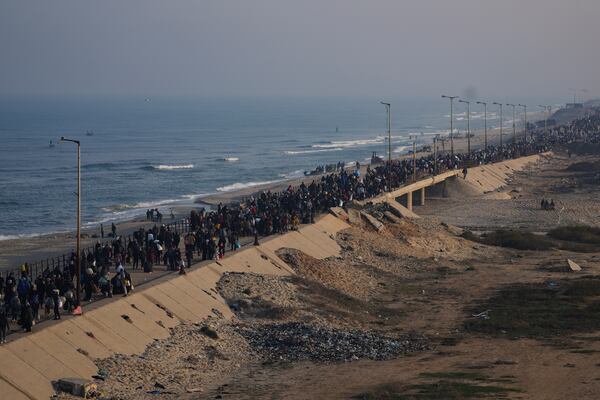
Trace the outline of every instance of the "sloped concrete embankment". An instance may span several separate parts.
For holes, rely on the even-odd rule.
[[[510,178],[515,172],[522,171],[529,164],[539,161],[543,155],[550,155],[550,153],[545,153],[541,155],[538,154],[504,161],[492,164],[483,165],[469,168],[466,181],[477,191],[482,194],[497,190],[503,187],[509,182]]]
[[[224,300],[216,291],[216,284],[224,272],[249,272],[279,275],[289,275],[294,273],[275,253],[282,248],[293,248],[319,259],[340,255],[340,249],[333,237],[337,232],[348,227],[346,223],[332,215],[326,215],[314,224],[265,241],[259,246],[242,250],[227,258],[189,271],[187,275],[175,277],[167,276],[147,286],[138,288],[133,295],[90,307],[81,317],[71,317],[45,329],[21,337],[0,348],[0,392],[3,398],[14,400],[27,399],[47,399],[54,393],[52,381],[68,377],[89,379],[98,372],[93,359],[107,357],[117,353],[128,354],[141,354],[154,339],[163,339],[169,337],[169,329],[183,321],[198,322],[210,316],[232,317],[232,313]]]
[[[376,198],[355,202],[360,205],[381,203],[385,202],[396,208],[403,217],[410,218],[418,218],[413,212],[413,195],[424,196],[419,202],[425,204],[426,190],[430,193],[436,192],[445,196],[451,188],[453,196],[476,196],[495,191],[505,186],[515,172],[523,170],[527,165],[539,161],[541,157],[551,155],[551,153],[544,153],[498,162],[498,163],[475,166],[468,169],[467,178],[462,180],[462,171],[458,170],[447,171],[441,174],[423,179],[414,183],[406,185],[390,193],[386,193]],[[398,208],[398,201],[403,201],[405,206]],[[452,187],[447,187],[448,182]]]

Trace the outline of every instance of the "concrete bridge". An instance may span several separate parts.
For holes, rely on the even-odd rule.
[[[446,192],[446,184],[450,181],[461,179],[463,175],[461,170],[455,169],[433,176],[425,178],[375,198],[357,202],[359,205],[387,203],[398,210],[404,217],[413,218],[419,218],[414,212],[414,207],[425,205],[426,198],[430,196],[444,196]],[[528,164],[538,161],[542,155],[537,154],[490,164],[480,165],[469,168],[464,183],[470,187],[471,191],[477,194],[483,194],[497,190],[506,185],[510,175],[525,168]]]

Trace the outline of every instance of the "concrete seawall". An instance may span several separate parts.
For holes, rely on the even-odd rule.
[[[265,240],[259,246],[243,249],[226,258],[198,268],[193,268],[184,276],[166,276],[141,287],[128,297],[98,302],[86,307],[83,316],[65,318],[59,322],[38,330],[31,334],[23,335],[0,348],[0,391],[9,399],[48,399],[54,392],[51,382],[66,377],[89,379],[98,372],[93,359],[108,357],[116,353],[128,354],[140,354],[156,339],[163,339],[169,337],[169,329],[184,321],[198,322],[212,315],[230,318],[234,315],[216,289],[216,284],[225,272],[248,272],[277,275],[289,275],[294,273],[276,254],[277,250],[284,248],[293,248],[319,259],[340,255],[340,249],[335,240],[335,234],[350,225],[332,215],[326,215],[312,225]],[[539,159],[539,155],[489,165],[474,167],[469,170],[467,181],[483,193],[504,186],[510,174]],[[443,174],[417,182],[372,200],[376,202],[389,201],[410,194],[410,209],[412,209],[412,192],[419,191],[423,194],[420,200],[425,202],[424,189],[456,177],[460,171],[450,171]]]
[[[339,255],[340,249],[333,236],[349,225],[331,215],[326,215],[314,224],[264,241],[260,246],[243,249],[222,260],[191,270],[184,276],[167,276],[146,286],[140,287],[130,296],[111,301],[103,301],[86,308],[84,315],[77,317],[66,317],[58,323],[28,335],[24,335],[0,348],[0,392],[12,400],[27,399],[48,399],[54,392],[51,382],[60,378],[73,377],[89,379],[98,372],[93,359],[108,357],[115,353],[130,354],[141,354],[154,339],[163,339],[169,337],[169,329],[183,321],[198,322],[212,315],[232,318],[232,312],[216,290],[216,284],[224,272],[249,272],[278,275],[288,275],[294,272],[274,253],[281,248],[294,248],[319,259]]]

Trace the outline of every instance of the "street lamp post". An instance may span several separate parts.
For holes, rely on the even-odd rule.
[[[442,95],[441,98],[446,98],[450,100],[450,135],[451,149],[451,153],[452,157],[454,156],[453,135],[453,100],[459,96],[450,96]]]
[[[513,144],[516,143],[516,134],[515,115],[515,109],[516,105],[508,103],[507,102],[506,106],[512,106],[513,110],[513,120],[512,124],[513,132]]]
[[[528,127],[527,122],[527,105],[521,104],[519,104],[517,105],[524,108],[524,114],[525,132],[525,140],[527,140]]]
[[[484,147],[486,151],[487,149],[487,102],[476,101],[478,102],[476,103],[484,106]]]
[[[503,104],[497,102],[493,102],[494,105],[498,105],[500,108],[500,147],[502,150],[503,142]]]
[[[548,128],[547,124],[550,107],[551,106],[543,105],[539,105],[539,107],[543,108],[545,112],[544,114],[545,116],[545,121],[544,128],[545,134],[548,135]]]
[[[470,138],[470,101],[462,100],[462,99],[458,101],[466,104],[467,108],[467,136],[468,152],[468,156],[470,160],[471,151]]]
[[[412,140],[413,140],[412,162],[413,166],[413,182],[417,181],[416,180],[416,136],[417,135],[413,136],[412,135],[408,137]]]
[[[439,139],[439,134],[433,138],[434,152],[434,175],[437,175],[437,142]]]
[[[573,91],[573,107],[576,103],[576,101],[577,91],[579,89],[574,88],[570,88],[569,90]]]
[[[388,140],[388,191],[392,192],[391,175],[392,162],[391,155],[391,104],[381,101],[380,103],[386,107],[387,117]]]
[[[78,308],[81,305],[80,300],[81,286],[80,245],[80,241],[81,237],[80,233],[81,223],[81,178],[80,145],[80,141],[63,137],[61,137],[61,141],[75,143],[77,146],[77,212],[77,218],[76,259],[76,299]]]

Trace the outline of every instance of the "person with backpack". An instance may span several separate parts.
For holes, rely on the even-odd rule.
[[[25,304],[26,299],[28,298],[31,290],[31,282],[25,272],[23,272],[21,277],[18,282],[17,287],[17,293],[19,297],[21,304]]]

